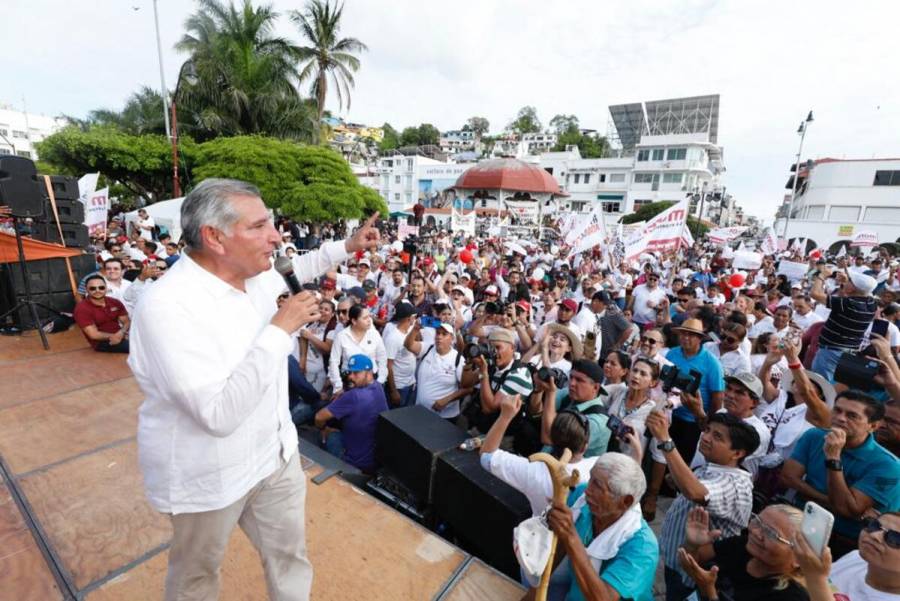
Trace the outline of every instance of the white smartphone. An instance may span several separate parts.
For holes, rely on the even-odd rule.
[[[814,502],[807,502],[803,511],[803,517],[801,527],[801,531],[806,540],[817,556],[821,557],[830,537],[834,521],[834,515]]]

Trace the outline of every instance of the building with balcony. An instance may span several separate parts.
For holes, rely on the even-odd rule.
[[[68,121],[62,118],[55,118],[37,114],[20,111],[10,106],[0,104],[0,155],[9,154],[14,154],[35,160],[39,158],[34,145],[67,125]]]
[[[875,232],[880,242],[894,242],[900,240],[900,158],[845,160],[824,158],[800,164],[799,172],[791,174],[786,186],[789,191],[793,189],[795,174],[798,178],[796,197],[791,207],[789,193],[776,215],[774,230],[780,237],[787,226],[786,237],[790,242],[795,238],[806,238],[814,243],[816,247],[837,251],[841,245],[847,245],[859,232]],[[791,217],[785,220],[789,210]]]
[[[453,131],[442,132],[440,138],[439,144],[442,150],[449,154],[453,154],[463,151],[469,151],[475,148],[476,139],[474,131],[460,130],[451,130]]]
[[[703,217],[708,219],[713,212],[722,221],[735,220],[739,212],[725,190],[723,179],[725,168],[722,147],[717,144],[718,95],[612,106],[610,111],[617,130],[611,141],[621,147],[617,158],[586,159],[581,157],[577,147],[571,146],[562,152],[546,152],[539,157],[540,165],[552,175],[570,196],[564,200],[567,209],[579,212],[591,211],[598,202],[613,221],[652,202],[691,200],[691,211],[696,217],[703,209]]]
[[[471,165],[445,162],[419,154],[406,155],[398,153],[379,158],[373,169],[369,168],[366,175],[358,174],[361,183],[375,189],[383,197],[391,211],[409,210],[420,199],[426,207],[442,208],[451,206],[455,194],[451,189],[458,177]]]

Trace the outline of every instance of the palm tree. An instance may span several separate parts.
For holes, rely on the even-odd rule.
[[[175,47],[189,54],[197,82],[179,86],[179,120],[185,130],[201,139],[222,135],[261,134],[290,138],[311,139],[316,129],[312,112],[297,91],[298,79],[295,69],[297,50],[287,39],[272,35],[277,14],[269,4],[254,8],[249,0],[244,0],[238,9],[233,3],[225,4],[219,0],[198,0],[200,9],[185,22],[186,33]]]
[[[353,74],[359,69],[360,61],[353,53],[359,53],[367,50],[367,46],[355,38],[339,38],[340,24],[343,8],[342,4],[331,5],[330,0],[309,0],[305,12],[291,11],[291,18],[297,25],[303,38],[310,44],[295,49],[302,66],[299,76],[300,83],[311,79],[311,93],[316,99],[318,112],[317,117],[320,125],[324,113],[329,77],[339,102],[339,107],[343,109],[344,99],[350,109],[350,88],[354,86]]]

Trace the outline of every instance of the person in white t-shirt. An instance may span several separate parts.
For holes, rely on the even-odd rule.
[[[402,302],[397,305],[393,319],[394,327],[384,329],[384,341],[387,355],[388,375],[386,386],[390,406],[396,408],[409,406],[415,403],[416,374],[417,356],[405,347],[406,337],[413,328],[416,317],[416,310],[409,302]]]
[[[335,315],[335,305],[330,301],[323,301],[319,303],[320,319],[307,325],[299,331],[300,346],[299,353],[299,365],[307,380],[320,394],[328,383],[327,371],[323,357],[329,357],[336,333],[335,325],[331,323]]]
[[[153,240],[153,235],[155,224],[154,220],[144,208],[138,210],[138,218],[136,222],[136,226],[140,232],[140,236],[144,239],[149,241]]]
[[[451,325],[443,322],[435,329],[433,344],[426,346],[422,341],[417,339],[422,328],[419,321],[415,321],[404,342],[406,349],[415,354],[419,360],[416,369],[416,404],[428,408],[446,419],[456,419],[460,412],[460,400],[473,391],[474,377],[464,379],[465,362],[454,347],[455,331]]]
[[[648,327],[655,327],[657,315],[657,310],[662,300],[667,298],[665,291],[658,286],[659,276],[656,272],[652,272],[647,275],[646,283],[640,285],[634,288],[629,305],[633,312],[633,322],[645,329]]]
[[[103,263],[102,274],[107,283],[107,297],[113,298],[124,303],[124,294],[127,289],[131,285],[130,281],[123,279],[123,264],[121,260],[117,258],[108,258]]]
[[[792,319],[793,323],[797,325],[802,331],[806,331],[812,325],[819,322],[824,321],[824,318],[818,314],[813,310],[812,301],[808,295],[801,295],[794,298],[793,303],[794,312]]]
[[[612,273],[612,277],[615,282],[616,286],[615,294],[616,302],[620,309],[624,310],[626,303],[627,288],[632,287],[633,279],[630,273],[628,273],[628,268],[626,263],[622,262],[616,270]]]
[[[831,565],[831,553],[827,545],[821,557],[816,553],[801,535],[795,541],[795,555],[805,578],[811,601],[832,601],[837,600],[860,601],[900,601],[900,512],[891,512],[867,519],[858,539],[858,550],[850,552]]]
[[[742,346],[746,336],[746,328],[740,324],[730,322],[723,325],[721,329],[720,342],[710,341],[702,346],[718,359],[722,365],[724,376],[731,376],[743,372],[751,372],[751,365],[749,353],[743,353]]]

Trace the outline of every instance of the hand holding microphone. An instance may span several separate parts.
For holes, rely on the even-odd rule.
[[[275,262],[275,269],[281,274],[292,294],[290,298],[285,301],[271,320],[272,324],[282,329],[290,335],[297,331],[303,326],[319,319],[319,303],[314,293],[303,290],[293,270],[293,263],[285,257],[279,257]]]

